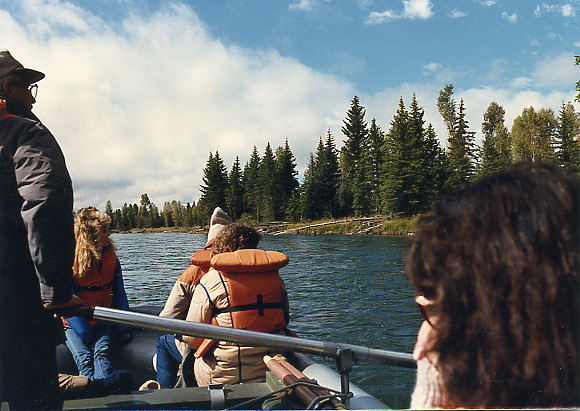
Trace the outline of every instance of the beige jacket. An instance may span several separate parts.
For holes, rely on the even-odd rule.
[[[267,368],[262,359],[265,354],[274,355],[280,353],[267,348],[243,346],[223,341],[216,344],[214,349],[204,356],[196,359],[194,369],[196,379],[199,386],[206,386],[212,383],[232,384],[264,381]],[[207,294],[203,287],[196,286],[186,320],[210,324],[213,312]],[[225,290],[220,280],[218,272],[212,269],[201,279],[200,284],[204,286],[216,307],[220,309],[228,307]],[[223,313],[218,315],[217,319],[220,326],[233,327],[228,313]],[[193,348],[197,348],[204,339],[184,336],[184,340]],[[287,302],[287,296],[284,288],[284,297]],[[242,366],[238,367],[240,357]]]

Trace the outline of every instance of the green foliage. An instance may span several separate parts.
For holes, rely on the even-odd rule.
[[[521,115],[514,120],[511,133],[513,146],[514,160],[519,160],[540,161],[538,160],[552,161],[556,158],[553,144],[556,131],[557,121],[552,109],[541,109],[537,111],[532,107],[524,109]]]
[[[576,101],[580,102],[580,80],[576,82],[576,89],[578,92],[578,93],[575,99]],[[580,65],[580,56],[575,56],[575,65]]]
[[[108,200],[104,211],[111,217],[111,229],[124,230],[140,228],[207,226],[210,214],[217,205],[225,209],[234,220],[254,225],[277,220],[294,222],[381,214],[406,217],[404,225],[393,226],[383,223],[382,230],[389,233],[403,233],[411,230],[415,216],[433,207],[442,195],[463,187],[478,176],[499,171],[518,159],[551,161],[580,174],[580,117],[571,103],[562,104],[558,119],[552,110],[527,108],[515,120],[511,131],[505,127],[505,110],[496,102],[491,102],[483,116],[481,148],[475,145],[474,133],[468,129],[464,100],[457,104],[453,98],[453,85],[449,84],[440,92],[437,104],[448,130],[446,150],[442,148],[432,125],[425,125],[424,111],[414,94],[408,110],[401,96],[398,109],[390,124],[389,132],[384,132],[374,117],[368,127],[365,118],[365,110],[358,97],[354,97],[343,121],[344,145],[338,150],[329,128],[325,139],[319,138],[315,153],[311,153],[301,185],[297,179],[296,162],[288,141],[274,151],[268,142],[262,158],[255,146],[242,171],[237,156],[229,173],[219,153],[210,153],[204,170],[200,202],[183,205],[178,201],[165,202],[161,213],[146,193],[142,194],[138,204],[124,204],[121,209],[114,210]],[[357,231],[355,222],[336,227],[319,230]]]
[[[226,193],[228,189],[228,176],[226,167],[217,150],[215,156],[210,152],[207,164],[204,170],[204,174],[202,178],[200,205],[208,218],[216,207],[226,208]]]
[[[512,147],[510,135],[505,125],[505,110],[496,102],[491,102],[484,114],[484,120],[482,124],[483,140],[481,175],[493,173],[501,170],[508,166],[512,161]]]
[[[557,163],[563,167],[565,167],[576,173],[580,173],[580,142],[578,141],[580,137],[580,114],[575,112],[574,105],[570,102],[566,104],[563,103],[557,121],[556,133],[554,137],[556,147],[558,148],[557,155]]]

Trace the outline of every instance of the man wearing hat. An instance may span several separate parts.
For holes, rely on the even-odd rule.
[[[55,310],[61,315],[69,315],[72,308],[84,305],[81,300],[72,295],[72,269],[75,246],[72,209],[73,203],[72,185],[60,147],[50,132],[31,111],[36,100],[37,82],[44,78],[44,73],[26,68],[6,50],[0,51],[0,399],[9,403],[11,409],[62,409],[59,391],[56,363],[56,346],[65,340],[61,321],[54,317]]]

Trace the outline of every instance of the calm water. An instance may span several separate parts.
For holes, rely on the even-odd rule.
[[[392,237],[291,235],[287,236],[265,236],[259,248],[281,251],[290,257],[290,264],[280,271],[289,292],[291,312],[290,328],[305,338],[348,343],[411,353],[421,320],[414,303],[414,293],[403,273],[404,260],[407,249],[405,238]],[[175,280],[188,265],[191,254],[205,246],[206,234],[166,233],[150,234],[112,234],[122,266],[130,305],[152,304],[162,306]],[[351,375],[352,381],[393,408],[408,408],[415,377],[414,370],[365,363],[356,365]]]

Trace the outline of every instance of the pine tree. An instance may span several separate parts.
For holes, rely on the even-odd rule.
[[[297,178],[298,172],[296,168],[295,158],[291,150],[287,138],[283,147],[278,147],[276,151],[275,162],[275,178],[280,189],[279,196],[279,210],[280,214],[276,218],[287,218],[288,213],[287,208],[291,199],[295,194],[299,186],[299,183]]]
[[[469,127],[468,122],[465,118],[465,106],[462,98],[461,99],[455,121],[453,132],[448,141],[449,147],[448,155],[450,168],[450,174],[446,185],[446,189],[452,192],[464,188],[475,173],[475,150],[474,137],[475,133],[468,131]]]
[[[370,189],[371,209],[374,214],[380,213],[380,196],[381,168],[384,161],[383,148],[385,140],[385,137],[381,127],[376,124],[376,119],[373,117],[369,131],[369,147],[370,171],[369,175]]]
[[[314,175],[314,171],[316,167],[314,156],[311,152],[310,158],[305,171],[303,183],[301,189],[300,201],[302,218],[306,220],[310,220],[316,218],[318,214],[316,208],[318,205],[317,199],[319,198],[318,189]]]
[[[262,218],[266,221],[272,221],[275,219],[278,203],[279,185],[275,178],[275,159],[270,145],[268,142],[259,169],[259,179],[261,190],[260,200],[262,212]]]
[[[322,139],[320,139],[315,162],[315,175],[319,186],[320,216],[332,217],[336,216],[339,210],[339,206],[337,196],[337,192],[339,184],[340,174],[338,154],[334,141],[334,138],[329,128],[327,131],[326,141],[322,144]]]
[[[346,137],[341,153],[342,186],[344,205],[346,210],[352,209],[357,216],[368,215],[370,209],[369,194],[370,187],[368,181],[369,168],[370,168],[368,157],[368,133],[367,124],[364,119],[365,113],[364,107],[360,105],[359,98],[355,95],[349,109],[343,122],[342,132]]]
[[[215,156],[210,152],[207,164],[204,170],[204,174],[202,178],[201,194],[200,202],[203,209],[202,214],[204,214],[208,219],[215,207],[226,208],[226,193],[228,184],[226,167],[217,150]]]
[[[505,125],[505,109],[496,102],[491,102],[484,114],[484,120],[482,124],[483,141],[482,154],[482,165],[481,174],[484,175],[496,172],[502,170],[512,162],[512,151],[510,135]]]
[[[259,178],[259,170],[261,162],[256,146],[254,146],[251,156],[244,168],[242,179],[244,191],[244,206],[245,212],[249,213],[256,221],[259,221],[261,216],[260,203],[261,190]]]
[[[558,149],[557,154],[557,161],[559,165],[568,169],[575,173],[580,173],[580,114],[575,112],[574,106],[570,101],[566,104],[562,104],[558,119],[557,130],[555,137]]]
[[[450,138],[454,132],[457,114],[457,110],[455,101],[452,97],[454,92],[452,83],[447,85],[445,85],[444,89],[440,91],[437,103],[438,110],[442,116],[448,130],[449,136]]]
[[[237,220],[242,215],[244,207],[243,206],[243,194],[242,171],[240,165],[239,157],[237,155],[228,177],[228,187],[226,195],[227,210],[233,221]]]

